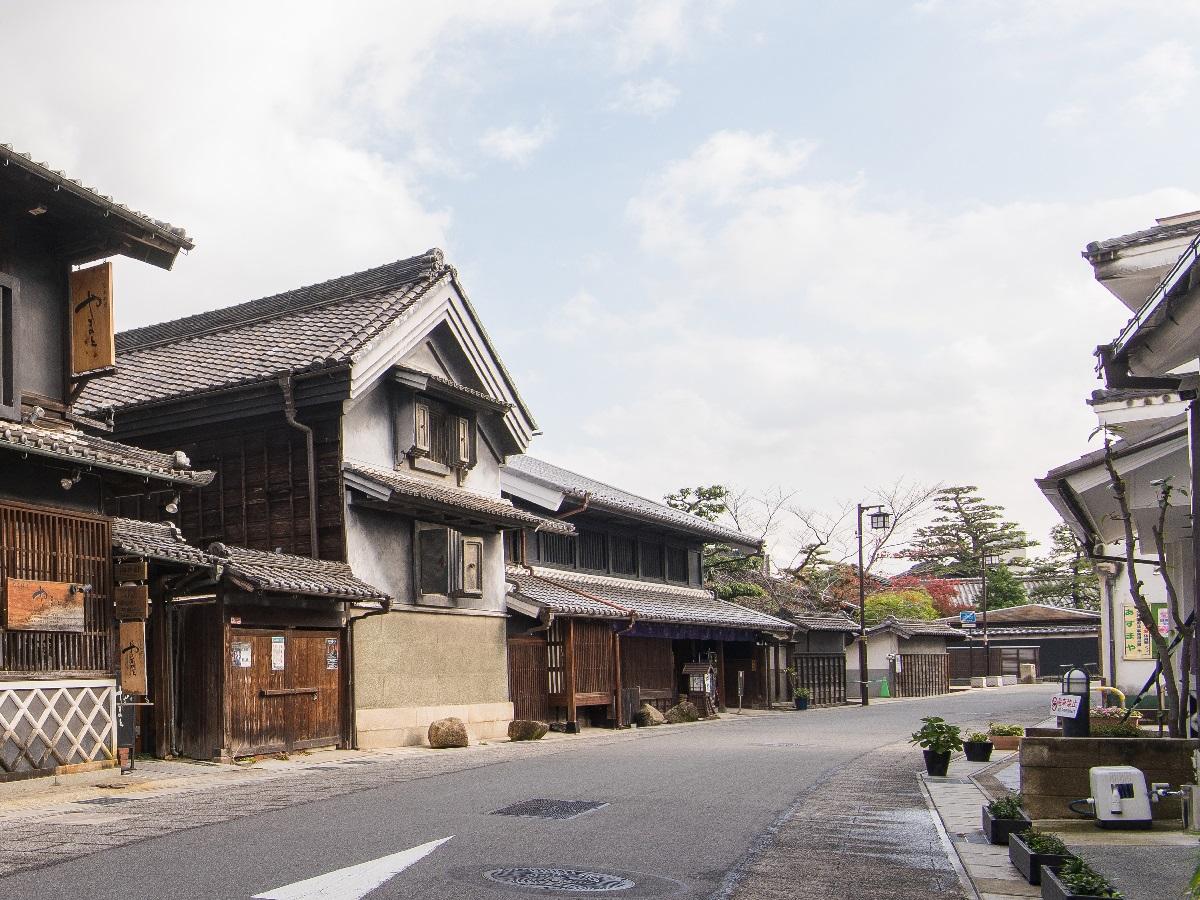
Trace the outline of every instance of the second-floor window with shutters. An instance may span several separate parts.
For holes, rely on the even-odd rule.
[[[413,404],[413,456],[453,469],[466,469],[474,465],[474,425],[470,417],[458,410],[433,400],[419,398]]]

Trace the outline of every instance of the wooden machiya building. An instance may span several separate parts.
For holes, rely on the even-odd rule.
[[[174,523],[153,523],[115,518],[113,532],[118,565],[144,566],[154,599],[149,617],[149,682],[155,704],[140,717],[139,749],[160,756],[183,755],[201,759],[221,759],[352,743],[350,697],[352,685],[347,636],[349,621],[387,611],[391,598],[354,576],[347,564],[213,543],[205,552],[186,543]]]
[[[509,458],[500,478],[504,494],[529,512],[566,518],[576,526],[575,535],[563,535],[533,528],[508,534],[509,678],[516,717],[579,724],[626,724],[644,701],[664,710],[695,690],[708,667],[712,668],[715,707],[736,706],[739,680],[745,707],[768,704],[774,644],[788,639],[794,628],[783,620],[719,599],[703,586],[702,557],[704,543],[718,543],[749,554],[760,551],[758,540],[525,455]]]
[[[205,549],[218,542],[231,550],[214,607],[188,610],[186,595],[212,600],[212,589],[193,586],[177,597],[176,633],[187,653],[176,661],[180,679],[225,677],[223,726],[214,707],[203,713],[204,725],[184,711],[189,699],[180,693],[175,746],[200,755],[308,741],[299,735],[282,738],[265,719],[301,695],[263,694],[263,709],[236,706],[234,655],[247,653],[254,673],[279,634],[303,637],[306,629],[344,629],[338,654],[345,724],[342,741],[364,748],[422,743],[432,720],[458,715],[476,739],[502,736],[512,718],[506,665],[503,531],[531,527],[569,536],[574,528],[516,508],[500,495],[499,468],[505,456],[523,452],[537,427],[490,340],[454,269],[435,251],[326,282],[116,335],[119,375],[85,390],[80,402],[95,416],[111,416],[120,437],[151,449],[180,448],[217,477],[179,502],[178,525],[189,544]],[[315,593],[304,579],[330,567],[370,587],[377,604],[390,597],[388,609],[358,609],[329,602],[367,599]],[[251,550],[270,555],[303,579],[256,582],[237,560]],[[118,513],[137,520],[153,519],[151,503],[122,501]],[[298,692],[314,686],[299,676],[279,687],[258,685],[257,690]],[[236,730],[265,737],[238,739]]]
[[[114,300],[112,270],[105,258],[121,255],[168,269],[191,242],[182,231],[131,210],[5,146],[0,146],[0,780],[87,766],[112,765],[116,757],[118,716],[128,710],[126,699],[146,703],[144,616],[126,609],[119,628],[114,602],[126,599],[113,580],[112,522],[104,510],[118,497],[143,497],[153,489],[182,490],[210,483],[214,473],[194,470],[183,454],[140,449],[97,436],[107,425],[81,414],[75,402],[81,387],[113,375],[112,314]]]

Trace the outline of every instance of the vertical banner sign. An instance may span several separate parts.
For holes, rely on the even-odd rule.
[[[143,620],[122,621],[119,627],[121,688],[124,693],[137,696],[146,696],[148,692],[145,652],[145,628]]]
[[[1124,660],[1150,660],[1154,658],[1151,635],[1138,616],[1136,608],[1131,604],[1125,604],[1123,608]],[[1151,604],[1151,610],[1160,631],[1164,636],[1170,632],[1169,610],[1166,604]]]
[[[115,366],[115,350],[113,316],[113,287],[111,262],[75,271],[70,273],[71,372],[77,376],[92,371]]]
[[[336,638],[327,638],[325,641],[325,647],[326,669],[332,671],[337,670],[339,665],[339,640]]]
[[[281,635],[276,635],[271,637],[271,667],[272,671],[283,671],[286,667],[285,663],[286,659],[286,637]]]

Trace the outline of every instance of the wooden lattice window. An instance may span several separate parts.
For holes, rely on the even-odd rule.
[[[641,541],[639,550],[641,558],[641,573],[643,577],[660,579],[664,578],[664,570],[663,545],[658,543]]]
[[[617,574],[634,575],[638,574],[637,559],[637,542],[632,538],[623,537],[614,535],[611,539],[611,571]]]
[[[578,534],[579,557],[579,568],[595,571],[608,571],[608,549],[607,536],[601,532],[582,530]]]
[[[686,548],[668,547],[666,551],[667,573],[667,579],[674,582],[686,583],[688,579],[688,554]]]
[[[540,547],[540,559],[544,563],[569,567],[575,567],[575,538],[571,536],[546,533],[539,533]]]
[[[111,607],[111,530],[109,521],[101,517],[67,513],[16,504],[0,504],[0,590],[6,590],[7,579],[42,580],[92,586],[85,601],[84,632],[29,631],[0,629],[0,672],[79,672],[110,673]]]

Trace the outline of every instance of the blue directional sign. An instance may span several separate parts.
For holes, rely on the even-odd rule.
[[[975,627],[977,620],[977,615],[975,611],[962,611],[959,613],[960,625],[965,628]]]

